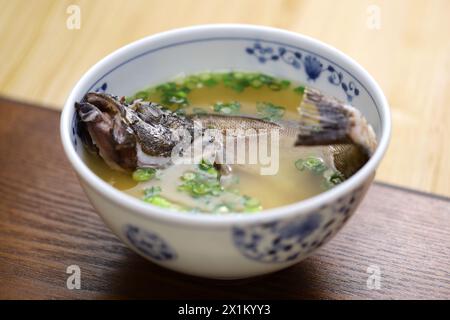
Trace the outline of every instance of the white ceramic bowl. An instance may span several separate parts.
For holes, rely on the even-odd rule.
[[[369,74],[357,63],[341,52],[317,40],[295,33],[267,27],[244,25],[204,25],[166,32],[148,37],[128,45],[114,52],[93,66],[74,87],[65,105],[61,119],[61,135],[64,149],[89,199],[113,232],[134,251],[161,266],[188,274],[204,277],[223,279],[233,279],[254,276],[276,271],[299,262],[329,240],[338,232],[355,210],[373,179],[375,171],[387,148],[391,126],[388,104],[380,88]],[[254,214],[237,214],[221,215],[189,214],[170,211],[153,206],[119,191],[95,175],[84,163],[80,151],[82,147],[74,129],[74,102],[80,100],[86,92],[93,90],[104,91],[118,95],[130,95],[141,89],[167,81],[182,73],[189,74],[207,71],[225,70],[261,72],[303,83],[350,102],[364,114],[376,132],[379,144],[373,156],[367,164],[347,181],[328,191],[304,201]]]

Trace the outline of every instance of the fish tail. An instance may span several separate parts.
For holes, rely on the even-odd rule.
[[[375,133],[362,114],[352,106],[346,105],[340,101],[332,97],[325,96],[318,91],[310,88],[305,88],[304,96],[299,108],[300,117],[299,132],[295,144],[296,146],[305,145],[303,146],[346,144],[350,143],[358,146],[366,153],[370,156],[374,152],[377,143]]]

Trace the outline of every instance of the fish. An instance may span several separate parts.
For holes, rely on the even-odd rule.
[[[315,89],[306,88],[303,99],[299,107],[299,120],[280,120],[272,121],[258,118],[251,115],[231,115],[209,114],[181,115],[171,111],[159,104],[138,99],[127,104],[125,98],[104,93],[88,92],[75,106],[77,117],[77,133],[87,150],[100,156],[111,169],[129,172],[141,167],[164,168],[171,164],[171,156],[176,146],[193,143],[195,139],[203,135],[207,128],[219,130],[224,135],[230,131],[245,132],[250,129],[256,132],[278,130],[281,138],[286,140],[292,147],[326,145],[335,162],[335,166],[347,179],[366,163],[376,147],[376,138],[372,128],[358,110],[334,98],[325,96]],[[228,164],[217,164],[223,174],[229,174],[232,170]]]
[[[346,104],[334,97],[326,96],[317,90],[306,87],[302,101],[298,109],[301,117],[300,123],[300,130],[295,146],[304,145],[351,144],[361,148],[361,152],[370,157],[375,151],[377,144],[376,134],[371,126],[359,110],[351,106]]]
[[[150,102],[135,101],[131,104],[127,104],[123,98],[103,93],[88,92],[80,102],[75,103],[75,109],[77,113],[77,133],[89,152],[98,154],[110,168],[120,171],[132,171],[139,167],[155,167],[164,166],[171,154],[173,148],[181,141],[181,137],[177,134],[178,129],[193,130],[194,126],[192,121],[186,118],[180,117],[168,110],[164,110],[160,105]]]
[[[360,111],[354,107],[346,104],[337,98],[325,95],[315,89],[306,87],[302,101],[298,109],[300,117],[299,124],[299,131],[294,146],[311,146],[328,145],[331,154],[334,160],[334,165],[347,179],[361,168],[368,161],[375,151],[377,144],[377,140],[376,135],[372,127]]]

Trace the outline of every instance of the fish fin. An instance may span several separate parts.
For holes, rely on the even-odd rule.
[[[337,99],[332,97],[325,96],[318,91],[310,88],[306,88],[303,99],[299,108],[300,117],[299,132],[295,144],[296,146],[305,145],[328,145],[352,143],[360,147],[364,152],[370,156],[374,151],[377,143],[375,134],[371,126],[360,112],[352,106],[346,105]]]

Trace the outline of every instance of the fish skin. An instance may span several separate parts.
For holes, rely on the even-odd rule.
[[[75,108],[77,112],[78,132],[83,141],[91,151],[98,153],[112,169],[124,171],[131,171],[137,168],[138,164],[142,166],[156,166],[161,162],[159,158],[165,158],[170,157],[172,149],[181,140],[175,130],[183,128],[193,128],[193,122],[178,116],[156,104],[136,101],[131,105],[125,104],[124,100],[117,97],[102,93],[88,92],[80,103],[75,103]],[[138,147],[149,157],[144,159],[139,159]],[[147,159],[153,159],[149,164]]]
[[[232,115],[208,114],[202,114],[196,115],[189,116],[189,118],[201,124],[203,128],[212,128],[222,130],[232,130],[239,129],[246,130],[250,129],[259,130],[263,130],[282,129],[283,127],[279,124],[247,115],[238,115],[240,116]]]
[[[78,116],[78,131],[82,140],[91,152],[98,153],[111,168],[121,171],[132,170],[136,165],[136,158],[134,152],[136,142],[135,137],[128,126],[122,122],[120,114],[114,114],[102,111],[97,107],[86,101],[87,102],[76,103],[75,106]]]

